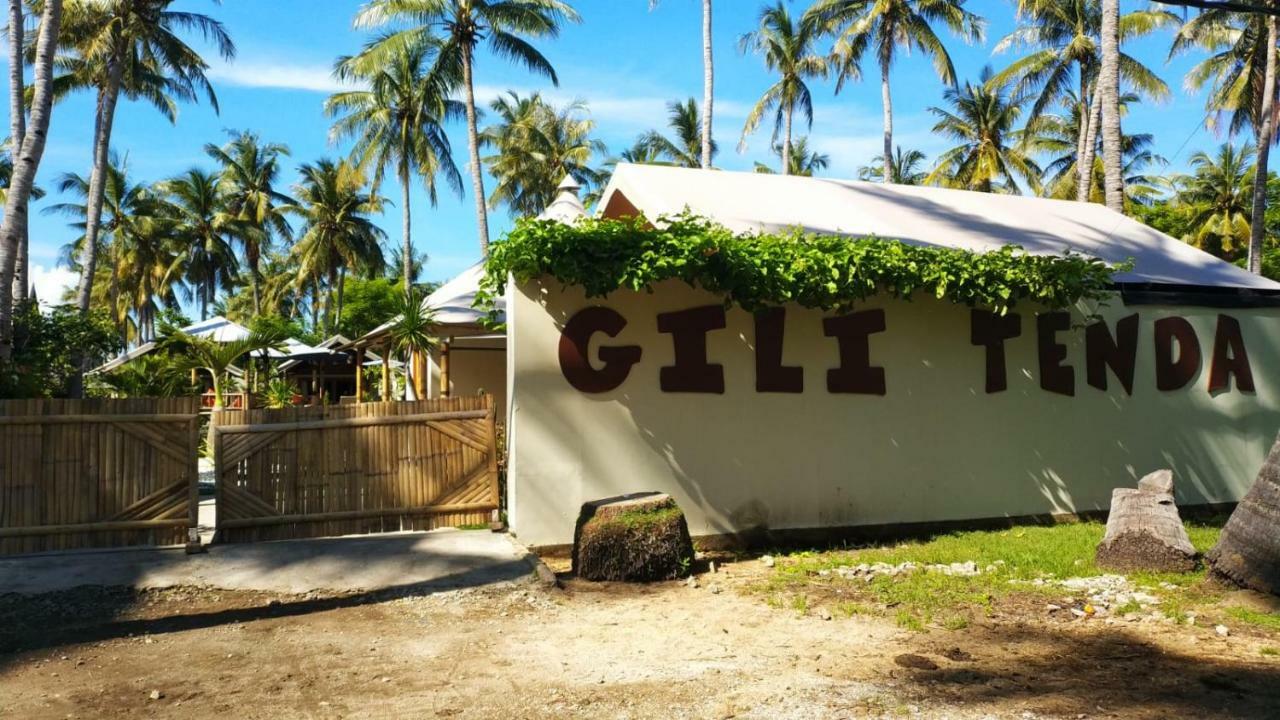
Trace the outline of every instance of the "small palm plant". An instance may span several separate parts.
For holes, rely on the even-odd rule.
[[[268,382],[262,394],[261,399],[264,406],[273,409],[278,409],[292,406],[296,397],[299,393],[297,386],[292,382],[283,378],[275,378]]]
[[[236,362],[255,351],[267,349],[281,349],[286,338],[282,334],[272,331],[256,332],[243,339],[226,342],[219,342],[211,338],[195,336],[179,331],[164,340],[165,347],[173,352],[178,362],[188,369],[202,369],[208,372],[212,378],[214,398],[214,409],[221,409],[229,371]]]
[[[402,355],[405,359],[405,375],[406,393],[412,387],[417,395],[412,376],[415,354],[422,352],[429,352],[437,346],[438,342],[432,331],[435,324],[435,311],[423,305],[421,297],[416,289],[411,289],[408,296],[399,299],[398,315],[389,329],[390,345],[390,354]]]

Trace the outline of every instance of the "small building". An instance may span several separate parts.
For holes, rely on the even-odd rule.
[[[510,526],[523,542],[537,546],[570,544],[581,502],[639,491],[669,492],[684,509],[694,536],[915,527],[993,519],[1105,511],[1112,491],[1157,468],[1173,468],[1180,505],[1233,504],[1247,491],[1280,426],[1280,287],[1100,205],[925,187],[619,164],[599,204],[603,217],[642,217],[652,223],[686,210],[741,232],[801,228],[816,232],[985,251],[1016,245],[1033,254],[1078,253],[1117,263],[1133,260],[1132,270],[1114,275],[1114,293],[1103,304],[1080,304],[1063,313],[1022,305],[992,327],[990,314],[936,299],[874,297],[853,308],[876,319],[852,354],[832,333],[834,314],[791,305],[756,317],[701,289],[671,280],[644,292],[619,291],[598,299],[548,278],[509,286],[506,291]],[[605,383],[581,381],[623,355],[635,361]],[[601,307],[617,322],[599,332],[574,320]],[[863,365],[865,383],[841,383],[854,361]]]

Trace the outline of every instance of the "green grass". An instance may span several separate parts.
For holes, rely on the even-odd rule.
[[[932,626],[958,630],[968,625],[974,613],[991,614],[997,601],[1015,592],[1061,597],[1068,593],[1054,585],[1036,586],[1030,582],[1038,578],[1063,578],[1106,574],[1093,563],[1095,549],[1106,527],[1100,522],[1087,522],[1045,526],[1029,526],[996,531],[976,531],[945,534],[926,540],[854,549],[800,552],[780,555],[771,577],[755,588],[771,599],[839,589],[850,609],[835,608],[844,615],[884,612],[895,618],[899,627],[920,631]],[[1184,574],[1140,573],[1129,576],[1136,586],[1156,588],[1153,593],[1165,600],[1158,608],[1181,620],[1187,611],[1213,600],[1214,591],[1205,589],[1203,570]],[[922,565],[973,562],[984,572],[972,577],[950,576],[934,572],[914,572],[895,577],[877,576],[870,583],[860,578],[844,579],[834,572],[838,568],[880,562],[895,565],[911,561]],[[1188,524],[1189,537],[1202,553],[1216,543],[1222,523]],[[1116,615],[1141,609],[1135,603],[1112,611]],[[1267,620],[1253,622],[1266,626],[1273,618],[1280,630],[1280,617],[1267,616]],[[1174,591],[1159,587],[1163,583],[1175,586]]]
[[[1261,612],[1244,608],[1229,608],[1226,613],[1236,620],[1270,631],[1280,632],[1280,614]]]
[[[1265,646],[1259,649],[1260,655],[1272,657],[1280,656],[1280,648],[1269,646]]]

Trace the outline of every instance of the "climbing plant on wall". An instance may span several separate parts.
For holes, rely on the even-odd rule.
[[[483,306],[503,291],[509,272],[520,282],[545,277],[583,287],[588,297],[601,297],[617,290],[647,290],[661,281],[678,280],[724,296],[726,302],[750,310],[792,303],[821,310],[837,310],[880,293],[907,299],[918,293],[1003,313],[1018,302],[1030,302],[1055,310],[1085,299],[1099,299],[1110,291],[1113,273],[1124,269],[1077,253],[1055,256],[1032,255],[1010,245],[984,254],[946,247],[913,245],[893,240],[812,234],[798,230],[780,233],[737,234],[712,222],[688,214],[664,219],[655,227],[642,220],[585,219],[572,225],[552,221],[524,220],[491,248],[478,302]]]

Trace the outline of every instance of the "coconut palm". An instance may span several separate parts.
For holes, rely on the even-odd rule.
[[[453,190],[462,198],[462,180],[453,158],[452,149],[443,126],[446,120],[464,116],[463,104],[448,98],[450,83],[438,73],[430,72],[435,49],[421,43],[384,54],[377,51],[379,41],[374,41],[361,55],[340,58],[335,66],[335,74],[342,79],[362,82],[368,89],[345,91],[332,95],[325,103],[326,114],[338,117],[330,134],[334,140],[356,138],[351,157],[362,167],[372,172],[372,189],[378,191],[385,169],[392,166],[401,188],[403,234],[401,255],[406,295],[410,290],[415,271],[412,266],[411,211],[410,191],[414,175],[421,178],[432,206],[438,201],[436,177],[441,174]]]
[[[880,72],[884,118],[883,165],[893,165],[893,119],[890,86],[890,71],[900,49],[909,52],[912,48],[931,58],[937,76],[947,85],[956,85],[956,74],[948,51],[933,29],[933,23],[941,23],[966,42],[982,41],[986,21],[965,9],[965,0],[820,0],[807,14],[808,21],[836,37],[833,55],[837,77],[837,93],[846,80],[861,78],[860,64],[869,49],[873,52]]]
[[[1101,0],[1102,19],[1100,25],[1100,57],[1097,83],[1100,113],[1104,175],[1104,196],[1107,207],[1117,212],[1124,212],[1123,189],[1122,156],[1123,152],[1120,122],[1120,59],[1119,0]]]
[[[1094,151],[1087,138],[1098,134],[1097,119],[1100,105],[1092,100],[1100,59],[1101,9],[1098,0],[1021,0],[1017,8],[1021,23],[995,45],[993,52],[998,53],[1017,47],[1031,50],[996,75],[996,82],[1009,84],[1014,94],[1036,93],[1036,97],[1027,109],[1027,122],[1034,122],[1064,100],[1075,83],[1075,91],[1070,95],[1079,106],[1076,110],[1086,121],[1078,125],[1077,153],[1085,158],[1085,165],[1091,165]],[[1134,57],[1121,52],[1119,58],[1120,72],[1127,88],[1147,99],[1164,100],[1169,96],[1169,88],[1158,76]],[[1119,30],[1122,42],[1145,36],[1159,29],[1178,24],[1178,16],[1166,10],[1146,9],[1128,13],[1120,18]],[[1077,199],[1084,201],[1090,197],[1089,173],[1083,173],[1077,180]]]
[[[179,101],[194,102],[203,93],[216,111],[217,97],[205,74],[208,63],[178,35],[184,31],[194,32],[215,43],[219,53],[227,61],[235,56],[235,46],[221,23],[203,14],[169,9],[175,0],[98,0],[71,4],[61,41],[71,54],[58,62],[66,73],[59,79],[61,94],[80,89],[93,89],[97,97],[85,251],[76,299],[82,313],[88,312],[96,261],[102,192],[116,107],[120,95],[152,104],[171,121],[175,121]]]
[[[129,339],[130,325],[129,312],[134,308],[133,297],[122,269],[124,252],[142,237],[154,235],[161,204],[147,185],[133,181],[129,174],[128,163],[113,153],[104,176],[102,210],[98,240],[104,252],[110,257],[110,262],[99,270],[100,279],[107,281],[105,285],[95,284],[95,305],[107,308],[118,331],[127,344]],[[60,194],[73,196],[74,200],[55,204],[45,209],[44,214],[61,215],[70,218],[70,227],[79,232],[77,239],[62,248],[63,262],[74,267],[75,258],[84,257],[85,231],[88,213],[89,180],[78,174],[68,173],[56,178],[54,187]]]
[[[712,0],[701,0],[702,10],[702,45],[704,80],[704,91],[701,124],[697,136],[700,140],[699,145],[699,165],[691,167],[711,168],[714,155],[716,151],[712,135],[712,127],[714,96],[714,69],[712,35]],[[650,10],[658,5],[658,0],[650,0]]]
[[[1239,147],[1224,142],[1212,156],[1202,151],[1189,158],[1190,176],[1181,179],[1181,189],[1176,200],[1193,208],[1188,225],[1190,231],[1181,239],[1201,249],[1232,261],[1248,248],[1250,236],[1251,198],[1255,151],[1251,143]]]
[[[593,157],[608,152],[603,142],[590,137],[596,125],[588,116],[586,104],[574,101],[558,109],[536,93],[523,97],[512,91],[493,101],[491,108],[498,120],[484,129],[480,139],[482,146],[497,151],[482,159],[497,181],[488,202],[491,206],[504,205],[519,216],[535,216],[547,207],[555,197],[558,185],[568,173],[588,188],[598,184],[599,174],[588,165]]]
[[[801,137],[792,144],[790,163],[793,175],[808,177],[812,176],[817,172],[826,169],[830,163],[829,155],[809,150],[807,137]],[[756,161],[754,168],[755,173],[770,174],[775,174],[775,169]],[[783,150],[782,146],[774,145],[774,152],[781,158]]]
[[[948,108],[930,107],[929,112],[939,118],[932,131],[958,141],[959,145],[941,154],[934,169],[926,179],[927,183],[987,192],[1021,193],[1018,178],[1038,193],[1041,172],[1029,153],[1035,144],[1027,139],[1029,131],[1016,129],[1022,114],[1023,99],[1009,96],[1002,86],[992,81],[992,72],[990,66],[983,68],[978,83],[965,82],[959,88],[948,88],[943,92]]]
[[[219,175],[193,167],[185,173],[158,186],[167,197],[167,211],[173,223],[172,231],[182,250],[185,276],[199,304],[201,319],[205,319],[219,292],[230,288],[239,276],[239,264],[231,243],[241,241],[247,232],[251,232],[247,225],[226,212]]]
[[[1044,195],[1059,199],[1078,199],[1080,169],[1078,141],[1083,120],[1081,113],[1089,111],[1087,105],[1078,102],[1073,92],[1068,90],[1063,104],[1066,112],[1061,115],[1050,114],[1042,115],[1034,124],[1034,134],[1037,148],[1050,158],[1044,166]],[[1155,165],[1164,166],[1168,161],[1153,152],[1154,135],[1144,134],[1123,134],[1124,161],[1123,168],[1126,203],[1148,204],[1162,192],[1162,178],[1147,174],[1148,169]],[[1102,203],[1103,169],[1098,149],[1099,139],[1096,134],[1090,133],[1094,142],[1093,152],[1087,153],[1085,162],[1093,162],[1087,185],[1091,192],[1083,201]],[[1121,96],[1121,111],[1126,112],[1129,104],[1138,102],[1137,95],[1130,93]]]
[[[910,185],[922,185],[928,173],[919,167],[926,162],[926,155],[921,151],[913,149],[904,151],[901,146],[896,146],[890,169],[889,182],[897,184]],[[859,168],[858,175],[860,180],[884,182],[883,162],[885,158],[881,155],[872,159],[868,165]]]
[[[761,56],[767,69],[780,77],[769,87],[749,112],[743,129],[739,149],[744,150],[747,136],[756,131],[765,115],[772,113],[775,120],[770,145],[782,144],[782,175],[792,174],[792,139],[794,112],[800,110],[808,127],[812,128],[813,114],[812,96],[806,80],[825,77],[828,72],[828,59],[815,50],[819,35],[815,24],[794,21],[785,3],[780,0],[776,4],[764,6],[760,12],[756,30],[743,35],[738,43],[741,53],[752,52]]]
[[[1248,15],[1209,8],[1199,13],[1185,24],[1176,36],[1170,52],[1171,57],[1196,48],[1212,54],[1188,71],[1185,83],[1189,89],[1200,90],[1209,87],[1206,103],[1216,125],[1224,124],[1231,135],[1250,127],[1253,131],[1259,171],[1254,177],[1252,218],[1265,218],[1267,203],[1265,188],[1269,165],[1269,150],[1274,138],[1274,104],[1276,91],[1277,29],[1275,20],[1261,13]],[[1265,230],[1264,222],[1260,220],[1251,228],[1248,267],[1253,272],[1261,272],[1261,251]]]
[[[262,254],[269,251],[273,238],[290,241],[292,232],[281,207],[292,203],[291,198],[275,189],[280,169],[281,158],[289,155],[288,146],[276,143],[263,143],[256,133],[246,131],[232,134],[231,141],[222,146],[207,144],[204,152],[220,165],[220,189],[226,213],[244,229],[238,238],[242,244],[255,315],[262,314],[260,287],[262,280],[260,268]]]
[[[12,175],[12,160],[20,155],[26,126],[26,110],[24,101],[26,96],[24,47],[25,39],[25,13],[23,0],[10,0],[7,31],[9,38],[10,137],[6,143],[7,149],[4,183],[6,190]],[[26,303],[29,283],[29,236],[26,216],[21,219],[22,227],[18,229],[18,246],[14,250],[14,265],[12,289],[12,303],[15,307]]]
[[[1274,595],[1280,595],[1280,549],[1277,545],[1277,534],[1274,529],[1275,518],[1280,514],[1280,471],[1280,447],[1274,444],[1251,487],[1232,513],[1224,527],[1217,543],[1206,555],[1211,574],[1232,584]]]
[[[21,150],[14,159],[15,164],[5,202],[3,220],[0,224],[0,363],[12,357],[12,282],[27,222],[28,205],[34,185],[35,176],[41,162],[46,142],[54,91],[53,84],[53,68],[55,51],[60,36],[63,11],[63,0],[44,0],[35,48],[32,103],[29,124],[24,130]],[[21,63],[14,60],[22,48],[22,41],[18,32],[10,32],[10,49],[11,92],[17,89],[12,86],[13,79],[21,74]],[[22,12],[17,0],[10,0],[10,17]]]
[[[579,21],[578,13],[565,0],[371,0],[356,14],[355,25],[361,28],[377,28],[399,23],[409,27],[386,35],[379,44],[379,52],[392,53],[398,47],[439,42],[438,68],[444,77],[460,79],[464,92],[472,182],[481,254],[487,255],[489,239],[474,80],[475,52],[482,42],[496,55],[523,66],[531,72],[549,79],[558,87],[558,78],[551,64],[526,38],[553,38],[558,36],[561,23]]]
[[[654,157],[661,159],[661,164],[670,164],[678,167],[695,168],[703,167],[702,158],[702,125],[697,104],[693,97],[683,102],[673,101],[667,104],[669,116],[668,126],[674,132],[674,139],[669,138],[655,129],[643,135],[639,142],[648,145]],[[712,141],[711,151],[713,155],[718,149]]]
[[[382,197],[368,189],[368,178],[361,168],[347,160],[335,161],[324,159],[300,167],[302,179],[295,188],[296,203],[287,209],[302,218],[303,223],[291,254],[298,269],[294,279],[297,288],[309,286],[317,296],[323,283],[327,291],[324,307],[324,330],[327,335],[340,323],[343,298],[343,281],[348,271],[380,272],[384,263],[381,246],[385,233],[373,223],[368,215],[381,212],[384,202]]]

